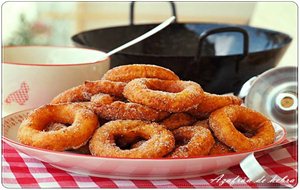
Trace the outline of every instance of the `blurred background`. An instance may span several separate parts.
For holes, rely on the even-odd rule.
[[[70,37],[75,34],[82,31],[106,27],[125,25],[129,25],[129,6],[130,2],[5,2],[2,7],[2,33],[3,45],[54,45],[71,46],[72,44]],[[292,37],[294,40],[278,66],[297,65],[297,5],[292,2],[175,2],[177,10],[178,22],[207,22],[237,24],[243,24],[275,30],[286,33]],[[135,23],[157,23],[163,21],[171,15],[171,11],[169,3],[165,2],[138,2],[135,6]]]

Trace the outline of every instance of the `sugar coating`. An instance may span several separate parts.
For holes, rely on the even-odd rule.
[[[179,77],[172,71],[166,68],[155,65],[139,64],[130,64],[132,65],[127,65],[116,67],[110,70],[107,73],[106,72],[102,78],[103,79],[114,81],[123,82],[128,82],[134,79],[139,78],[156,78],[166,80],[179,80]]]
[[[255,111],[248,108],[236,105],[230,105],[217,110],[212,113],[209,118],[209,124],[210,128],[214,133],[217,138],[222,142],[237,152],[251,150],[265,146],[273,143],[275,138],[275,132],[273,127],[271,121],[261,114]],[[249,138],[237,130],[236,127],[237,126],[243,127],[246,131],[253,132],[253,136]]]
[[[223,107],[231,105],[240,105],[242,102],[242,100],[238,97],[231,95],[218,95],[205,92],[204,93],[203,100],[193,108],[189,110],[188,109],[188,113],[198,118],[199,119],[207,119],[212,112]]]
[[[71,104],[69,108],[59,109],[52,105],[43,106],[33,111],[20,127],[18,138],[22,143],[54,150],[76,149],[84,146],[83,151],[90,149],[93,155],[100,156],[136,158],[187,157],[192,156],[223,153],[232,151],[233,146],[228,146],[219,140],[225,137],[217,134],[214,138],[208,129],[214,128],[214,133],[219,134],[222,130],[218,127],[220,123],[212,122],[208,120],[196,122],[196,119],[207,119],[214,112],[225,106],[234,104],[240,105],[242,100],[234,96],[217,95],[204,92],[199,84],[191,81],[181,81],[175,73],[168,69],[154,65],[134,64],[113,68],[106,73],[101,80],[87,81],[83,84],[65,91],[53,99],[51,103],[67,105]],[[272,134],[269,121],[260,123],[251,123],[249,128],[255,128],[257,144],[262,145],[267,141],[271,143],[274,139],[271,135],[264,135],[263,133]],[[225,113],[218,115],[218,117],[229,116],[232,121],[239,117],[229,108]],[[98,116],[98,120],[108,122],[95,131],[98,126],[98,121],[95,112]],[[86,126],[88,125],[97,125],[92,132]],[[131,145],[126,149],[122,148],[119,141],[126,145]],[[246,115],[244,121],[252,119]],[[234,133],[226,135],[232,137]]]
[[[173,158],[182,157],[186,157],[199,156],[208,155],[215,142],[213,137],[211,133],[208,129],[202,127],[196,126],[185,126],[174,130],[173,133],[177,144],[178,141],[184,141],[188,143],[186,144],[176,146],[177,148],[172,152],[167,156]]]
[[[188,110],[192,108],[199,103],[202,99],[203,91],[199,84],[190,81],[170,80],[150,79],[142,78],[131,80],[125,87],[123,93],[126,98],[133,102],[145,105],[152,108],[164,111],[175,112],[183,112]]]
[[[195,118],[190,115],[186,113],[174,113],[167,118],[160,122],[161,126],[162,125],[169,130],[173,130],[180,127],[184,126],[188,126],[193,124],[196,120]]]
[[[90,110],[83,106],[77,103],[70,104],[61,104],[45,105],[31,112],[25,120],[21,124],[18,131],[17,138],[21,143],[37,147],[51,150],[62,151],[70,149],[79,147],[86,143],[89,138],[91,137],[95,130],[98,126],[98,119],[96,115]],[[70,126],[66,127],[65,123],[66,124],[70,124]]]
[[[168,112],[160,111],[156,110],[140,104],[128,102],[127,103],[120,101],[115,101],[110,104],[105,104],[94,108],[95,114],[96,112],[99,117],[109,120],[126,119],[138,120],[155,121],[159,121],[167,117],[169,114]]]
[[[97,130],[90,141],[90,150],[92,155],[101,156],[123,157],[130,158],[157,158],[162,157],[170,152],[174,148],[175,142],[174,137],[171,132],[156,123],[145,122],[140,120],[115,120],[105,124]],[[125,134],[133,134],[137,136],[141,136],[147,140],[138,147],[132,149],[124,150],[120,149],[116,144],[114,140],[115,135]]]
[[[122,93],[126,83],[120,82],[114,82],[106,80],[98,80],[96,81],[85,81],[85,83],[76,87],[74,87],[63,92],[54,98],[51,102],[53,104],[63,103],[72,102],[77,102],[86,101],[90,100],[93,95],[100,93],[106,93],[111,94],[118,97],[123,97]]]

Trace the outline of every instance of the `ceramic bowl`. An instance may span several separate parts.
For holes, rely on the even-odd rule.
[[[37,107],[50,102],[52,98],[67,89],[81,84],[86,80],[95,80],[100,79],[103,74],[109,69],[109,59],[104,52],[96,50],[82,48],[68,47],[40,46],[12,46],[3,48],[2,75],[3,84],[2,82],[3,92],[2,100],[4,115],[18,111]]]

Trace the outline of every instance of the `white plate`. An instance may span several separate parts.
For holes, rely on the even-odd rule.
[[[239,163],[252,152],[235,153],[217,156],[209,156],[189,158],[164,159],[138,159],[118,158],[98,157],[87,155],[77,154],[69,152],[56,152],[24,145],[17,142],[17,131],[20,124],[30,111],[17,112],[3,118],[3,140],[15,149],[41,161],[49,163],[55,167],[63,170],[86,175],[102,177],[125,179],[145,179],[149,180],[160,179],[169,179],[194,177],[203,175],[226,169]],[[254,151],[261,151],[275,146],[281,143],[285,138],[286,132],[282,127],[275,123],[273,124],[276,134],[276,141],[271,145]]]

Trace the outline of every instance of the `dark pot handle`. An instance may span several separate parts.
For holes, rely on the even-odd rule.
[[[201,33],[199,40],[197,53],[195,58],[197,62],[198,61],[199,61],[201,57],[202,45],[204,41],[209,35],[226,32],[237,32],[242,34],[243,36],[243,54],[242,58],[246,57],[248,55],[249,51],[249,36],[246,30],[243,29],[239,27],[235,27],[231,26],[233,27],[225,27],[208,30]]]
[[[133,25],[134,23],[133,24],[134,20],[134,7],[135,1],[132,1],[130,4],[130,25]],[[172,11],[172,15],[175,16],[175,19],[174,21],[176,24],[177,20],[175,3],[171,1],[168,3],[170,3]]]

